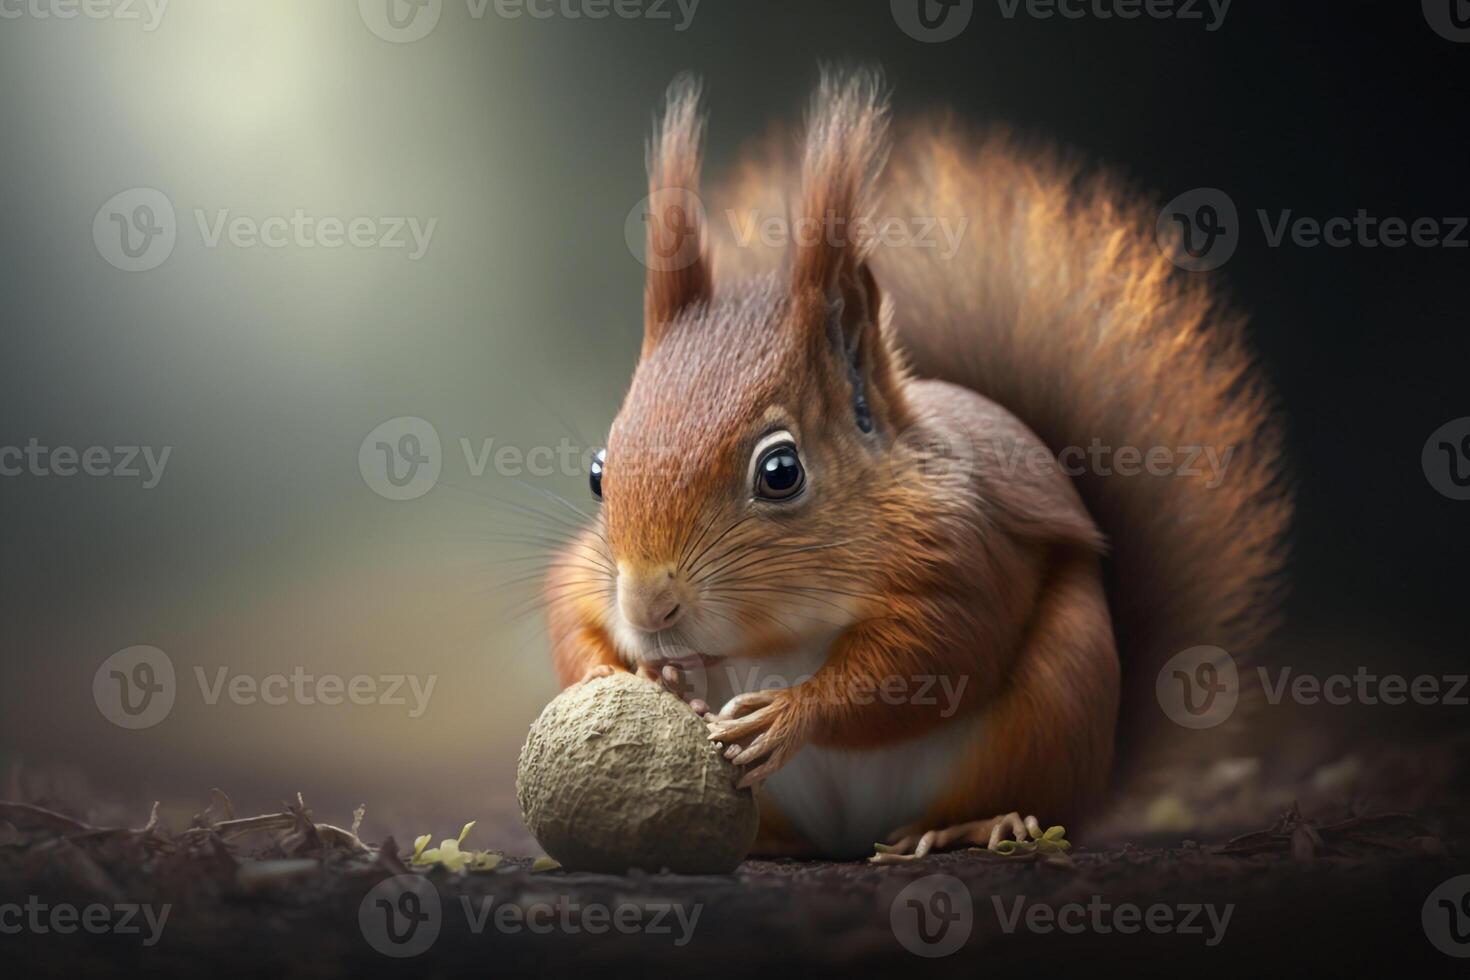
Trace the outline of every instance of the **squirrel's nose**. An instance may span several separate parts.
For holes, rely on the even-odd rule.
[[[660,569],[644,574],[634,574],[625,569],[620,571],[618,582],[619,607],[624,619],[634,628],[647,632],[655,632],[672,627],[682,618],[686,607],[679,595],[678,583],[670,569]]]

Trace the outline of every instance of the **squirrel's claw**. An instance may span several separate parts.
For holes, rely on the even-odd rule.
[[[730,700],[718,715],[705,716],[710,740],[726,744],[725,756],[738,766],[753,766],[737,782],[739,789],[756,786],[782,767],[805,742],[795,702],[787,693],[777,690],[742,694]]]
[[[1035,816],[1029,815],[1023,818],[1019,813],[1013,812],[989,819],[964,823],[941,829],[933,829],[920,833],[902,827],[889,836],[890,844],[879,846],[869,861],[875,864],[898,864],[921,859],[936,849],[945,849],[963,845],[977,846],[995,851],[1003,840],[1025,841],[1029,838],[1040,840],[1044,831]]]
[[[723,712],[708,722],[710,740],[728,742],[738,741],[750,736],[767,730],[776,712],[773,705],[768,705],[738,719],[728,719]]]

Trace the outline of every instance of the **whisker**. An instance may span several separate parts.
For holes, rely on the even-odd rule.
[[[725,530],[700,552],[700,559],[704,556],[730,533],[743,524],[755,518],[755,514],[749,514],[733,522]],[[701,570],[709,561],[722,559],[729,552],[728,549],[711,559],[704,559],[693,564],[689,574],[690,579],[697,578]]]
[[[805,547],[785,547],[778,545],[774,557],[770,556],[770,549],[762,546],[750,546],[753,554],[749,554],[749,563],[737,565],[732,569],[731,564],[747,557],[744,553],[736,555],[732,562],[726,562],[714,568],[707,570],[704,577],[709,578],[721,573],[731,573],[738,569],[762,560],[776,562],[798,554],[827,549],[831,547],[837,547],[841,543],[832,543]],[[778,567],[774,565],[767,568]]]

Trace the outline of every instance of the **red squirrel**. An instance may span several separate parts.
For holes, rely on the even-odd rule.
[[[1149,211],[1105,177],[1088,177],[1056,152],[930,117],[890,137],[888,105],[875,72],[825,73],[810,108],[799,163],[749,162],[727,190],[728,214],[786,214],[792,230],[783,248],[753,248],[716,235],[698,197],[704,127],[696,82],[676,79],[648,149],[650,187],[643,347],[629,390],[591,473],[595,520],[555,561],[545,589],[554,660],[562,686],[621,669],[679,682],[761,803],[760,852],[854,857],[886,839],[879,862],[907,861],[939,848],[1035,838],[1047,822],[1085,821],[1102,804],[1116,758],[1161,710],[1153,701],[1156,672],[1173,653],[1207,643],[1242,653],[1270,630],[1290,508],[1271,402],[1242,339],[1242,323],[1198,276],[1177,269],[1156,243]],[[885,214],[964,221],[954,254],[859,233]],[[1124,472],[1122,448],[1170,451],[1174,470]],[[1223,476],[1178,464],[1202,447],[1229,456]],[[1087,463],[1098,446],[1118,453],[1118,468]]]

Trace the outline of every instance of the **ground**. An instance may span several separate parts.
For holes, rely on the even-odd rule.
[[[1105,968],[1237,976],[1246,970],[1388,972],[1427,976],[1463,973],[1465,962],[1436,949],[1423,918],[1426,901],[1439,885],[1470,869],[1470,853],[1457,812],[1303,815],[1292,807],[1261,830],[1211,844],[1176,839],[1093,848],[1079,840],[1066,859],[1004,858],[972,850],[935,855],[909,865],[748,860],[731,876],[593,875],[537,868],[529,858],[504,857],[493,870],[468,873],[412,869],[412,842],[361,842],[351,828],[320,823],[299,799],[276,814],[241,819],[219,793],[189,828],[171,830],[152,820],[138,829],[101,828],[34,804],[0,803],[0,950],[19,976],[195,975],[199,972],[320,977],[408,971],[416,975],[617,975],[654,970],[688,976],[802,972],[974,975]],[[136,931],[62,932],[54,910],[67,904],[121,926],[124,906],[148,906],[131,918]],[[1428,928],[1453,945],[1436,904]],[[389,908],[395,919],[399,945],[387,939]],[[394,959],[374,947],[417,954]]]

